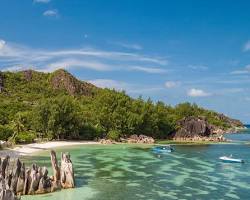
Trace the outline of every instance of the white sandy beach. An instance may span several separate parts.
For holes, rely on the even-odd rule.
[[[79,145],[83,145],[83,144],[87,145],[96,144],[100,144],[99,142],[89,141],[49,141],[51,142],[39,143],[34,143],[30,144],[20,145],[17,146],[12,149],[8,149],[0,150],[0,157],[4,157],[7,155],[9,155],[11,157],[28,156],[39,152],[40,151],[48,150],[60,147],[70,146]]]

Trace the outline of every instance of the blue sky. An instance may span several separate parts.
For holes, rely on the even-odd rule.
[[[173,105],[186,101],[195,102],[204,107],[218,111],[239,119],[246,123],[250,123],[250,1],[218,0],[212,0],[207,1],[193,0],[182,1],[154,0],[56,0],[1,0],[0,5],[0,70],[7,71],[21,70],[30,68],[48,72],[61,68],[65,68],[80,79],[89,81],[101,87],[107,87],[126,90],[128,94],[134,97],[141,95],[145,98],[151,97],[154,101],[161,100],[169,104]]]

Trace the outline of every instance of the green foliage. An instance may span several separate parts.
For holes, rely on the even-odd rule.
[[[0,140],[7,141],[9,137],[11,137],[13,134],[13,129],[7,125],[0,125]]]
[[[76,80],[74,77],[65,71],[59,70],[51,74],[47,74],[33,71],[31,80],[22,72],[13,73],[7,72],[3,72],[5,90],[0,95],[0,139],[5,140],[10,140],[14,142],[31,142],[38,136],[39,138],[60,139],[81,139],[92,140],[98,138],[107,137],[114,140],[134,134],[143,134],[160,139],[168,138],[168,136],[178,128],[176,122],[188,116],[205,117],[209,123],[224,129],[230,128],[231,125],[227,119],[220,118],[218,113],[201,108],[195,104],[183,103],[173,107],[160,102],[154,103],[149,99],[146,101],[141,98],[134,99],[130,97],[124,92],[118,92],[114,90],[95,88],[93,85]],[[57,81],[57,89],[53,89],[52,81]]]
[[[112,140],[117,141],[120,139],[120,132],[115,130],[110,130],[107,135],[107,138]]]
[[[37,137],[35,133],[31,131],[23,131],[19,133],[15,138],[15,143],[30,143],[34,142],[34,141],[36,138]]]

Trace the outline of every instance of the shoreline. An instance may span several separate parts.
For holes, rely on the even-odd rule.
[[[48,142],[38,143],[34,143],[28,144],[18,145],[13,148],[6,148],[2,150],[0,150],[0,158],[4,157],[8,154],[11,158],[15,158],[25,156],[30,156],[42,151],[50,150],[55,148],[64,147],[74,146],[81,145],[93,145],[100,144],[99,142],[91,141],[50,141]]]
[[[91,141],[47,141],[49,142],[35,143],[18,145],[13,148],[5,148],[1,150],[0,151],[0,158],[2,158],[8,155],[12,158],[15,158],[25,156],[31,156],[43,151],[51,150],[57,148],[63,147],[67,147],[81,145],[110,145],[108,144],[102,144],[101,142]],[[162,145],[166,144],[177,145],[197,145],[218,144],[231,144],[234,142],[232,141],[212,141],[192,140],[156,140],[155,143],[149,144],[144,144],[147,145]],[[139,143],[126,143],[116,142],[112,144],[141,144]],[[143,144],[145,143],[140,143]]]

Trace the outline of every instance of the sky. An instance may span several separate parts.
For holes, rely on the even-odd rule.
[[[0,0],[0,71],[15,71],[27,69],[34,69],[39,71],[50,72],[60,68],[64,68],[81,80],[88,81],[100,87],[114,88],[118,90],[124,90],[133,97],[141,96],[146,99],[150,97],[154,101],[162,101],[168,104],[173,105],[188,101],[241,120],[245,123],[250,123],[250,1],[244,0],[211,0],[207,1],[193,0],[102,0]]]

